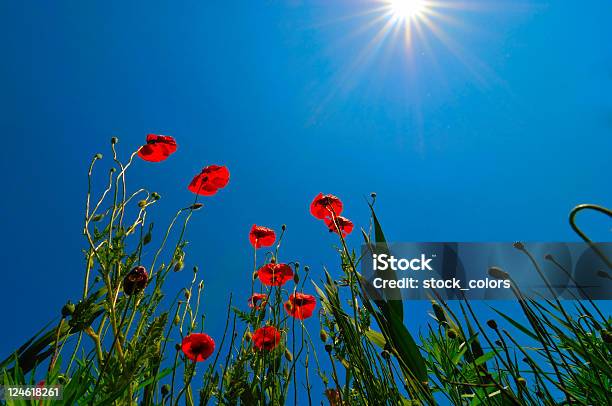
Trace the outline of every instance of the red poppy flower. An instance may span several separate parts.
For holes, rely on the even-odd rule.
[[[273,245],[276,237],[275,233],[272,229],[262,226],[258,226],[254,224],[251,229],[249,234],[249,238],[250,242],[255,248],[268,247]]]
[[[324,219],[332,216],[333,215],[338,215],[342,212],[343,206],[341,200],[337,197],[330,194],[326,195],[319,193],[312,202],[310,206],[310,211],[313,216],[318,219]]]
[[[324,220],[330,232],[334,232],[338,233],[338,228],[341,232],[343,237],[345,237],[353,231],[354,225],[350,220],[346,218],[338,215],[335,219],[336,224],[334,224],[334,220],[330,218]]]
[[[270,351],[274,349],[280,342],[280,332],[273,326],[266,326],[256,330],[253,335],[252,338],[255,347],[260,350]]]
[[[268,263],[260,268],[257,272],[259,278],[262,283],[268,286],[281,286],[293,278],[293,272],[290,266],[285,264]]]
[[[177,144],[173,137],[153,134],[148,134],[146,139],[147,143],[141,147],[138,153],[139,157],[146,161],[155,162],[159,162],[166,159],[177,150]]]
[[[316,300],[314,296],[297,292],[296,294],[291,294],[288,301],[284,303],[285,310],[287,311],[289,315],[298,319],[304,319],[312,316],[312,314],[316,306]]]
[[[253,309],[258,310],[262,309],[266,306],[267,302],[267,296],[266,294],[258,293],[254,293],[248,300],[248,306]]]
[[[202,169],[201,173],[195,176],[187,188],[193,193],[206,196],[210,196],[216,194],[218,190],[226,186],[229,181],[230,173],[226,166],[210,165]]]
[[[210,357],[214,351],[215,347],[215,342],[209,335],[202,333],[193,333],[183,338],[181,347],[184,354],[191,360],[197,362],[203,361]]]

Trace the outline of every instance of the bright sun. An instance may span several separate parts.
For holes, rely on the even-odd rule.
[[[390,7],[394,17],[398,19],[412,19],[417,17],[425,11],[427,7],[426,0],[389,0]]]

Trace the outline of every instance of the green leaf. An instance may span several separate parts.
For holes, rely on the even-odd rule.
[[[380,332],[370,329],[365,332],[366,337],[374,344],[381,348],[382,349],[386,348],[385,347],[386,342],[383,335]]]

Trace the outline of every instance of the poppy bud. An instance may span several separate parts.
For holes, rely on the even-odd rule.
[[[148,282],[148,274],[144,266],[137,266],[130,271],[125,277],[123,281],[123,289],[125,294],[129,296],[139,291],[142,291],[146,286]]]
[[[501,268],[493,266],[494,267],[490,267],[488,271],[489,275],[495,278],[505,280],[509,279],[509,274],[502,270]]]
[[[253,271],[252,278],[254,280],[256,280],[258,277],[258,273],[256,270],[254,273]]]
[[[434,302],[432,302],[432,306],[436,319],[441,323],[446,322],[446,316],[442,307],[438,303]]]
[[[518,242],[513,243],[513,247],[518,250],[524,250],[525,248],[524,244],[522,242],[516,241]]]
[[[326,342],[328,337],[326,331],[323,329],[321,329],[320,332],[320,338],[323,343],[325,343]]]
[[[373,199],[376,198],[377,195],[376,192],[372,192],[370,195]]]
[[[273,255],[270,259],[270,263],[273,264],[277,263],[276,262],[276,259]]]
[[[521,377],[520,376],[517,380],[518,384],[519,384],[524,387],[525,387],[527,382],[526,382],[525,378]]]
[[[612,279],[608,273],[602,270],[598,270],[600,271],[597,271],[597,276],[604,279]]]
[[[332,349],[333,348],[331,344],[326,344],[325,347],[325,351],[329,353],[331,353]]]
[[[154,192],[151,194],[151,198],[156,201],[160,199],[161,196],[156,192]]]
[[[65,318],[73,314],[75,310],[75,305],[69,301],[62,307],[61,311],[62,317]]]
[[[612,344],[612,334],[607,330],[602,330],[601,332],[601,336],[603,341],[608,344]]]
[[[201,290],[203,289],[204,285],[204,284],[203,280],[201,280],[198,286],[198,289]]]
[[[554,259],[552,255],[550,254],[546,254],[544,258],[547,260],[552,261]]]
[[[198,272],[199,268],[196,266],[193,267],[193,272],[196,273]]]
[[[190,206],[191,211],[192,210],[197,210],[204,206],[203,205],[202,203],[196,203]]]
[[[451,339],[453,339],[457,338],[457,332],[453,329],[452,328],[447,330],[447,337]]]
[[[184,294],[185,299],[188,300],[190,299],[191,293],[189,290],[185,289]]]
[[[251,341],[252,337],[252,333],[249,331],[248,330],[245,334],[245,338],[247,341]]]
[[[59,375],[57,378],[58,383],[62,385],[64,385],[68,383],[68,378],[64,375]]]
[[[285,231],[286,229],[286,225],[284,224],[283,223],[281,227],[282,231]]]
[[[177,351],[181,351],[181,347],[182,348],[180,343],[176,343],[178,344],[175,344],[175,350]]]
[[[288,360],[286,361],[292,362],[293,360],[293,356],[290,350],[286,348],[284,353],[284,357]]]
[[[162,397],[164,397],[168,395],[170,391],[170,386],[167,384],[165,384],[161,386],[161,393]]]
[[[138,206],[139,208],[143,208],[146,207],[147,203],[147,201],[143,199],[138,202]]]
[[[103,157],[104,156],[100,153],[98,153],[94,155],[94,159],[99,160],[101,160]]]
[[[309,271],[309,267],[308,266],[304,266],[304,272],[308,273]]]
[[[498,346],[502,346],[502,341],[500,340],[495,340],[495,341],[494,343]]]
[[[389,360],[390,358],[390,354],[387,350],[383,350],[381,353],[381,357],[386,360]]]
[[[112,137],[111,140],[111,144],[114,145],[118,143],[118,138],[116,137]]]
[[[496,320],[491,319],[487,321],[487,323],[488,327],[494,330],[497,330],[498,327],[495,321]]]
[[[299,275],[296,271],[294,274],[294,278],[293,279],[295,284],[299,284]]]
[[[116,172],[116,168],[112,167],[110,169],[110,173],[112,173]]]

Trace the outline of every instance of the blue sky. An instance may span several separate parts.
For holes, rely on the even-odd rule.
[[[178,152],[161,165],[138,161],[129,179],[133,188],[145,185],[163,195],[155,215],[158,232],[176,209],[193,201],[185,186],[202,166],[213,163],[229,166],[232,176],[229,186],[205,204],[190,225],[187,266],[199,264],[207,287],[204,303],[210,331],[219,332],[224,318],[219,311],[231,290],[239,297],[246,294],[252,259],[247,234],[252,223],[288,228],[282,258],[308,264],[317,278],[324,266],[337,267],[333,237],[307,213],[310,200],[319,192],[334,193],[344,200],[346,213],[359,226],[367,227],[368,213],[363,197],[377,191],[379,216],[389,238],[395,241],[577,241],[567,223],[567,213],[575,205],[586,201],[611,206],[612,99],[612,27],[607,21],[612,8],[610,1],[564,2],[473,2],[471,7],[442,9],[435,25],[452,41],[445,43],[427,28],[408,50],[388,35],[368,49],[381,24],[367,28],[374,15],[359,15],[373,7],[373,1],[294,1],[257,2],[145,1],[67,2],[1,2],[0,11],[1,55],[0,115],[4,134],[1,165],[5,177],[1,206],[3,271],[0,293],[4,327],[0,347],[4,355],[56,315],[65,301],[79,297],[83,274],[81,234],[87,167],[94,152],[108,153],[108,139],[117,135],[123,157],[142,144],[147,133],[171,134],[178,140]],[[610,240],[610,220],[585,216],[585,223],[596,240]],[[170,291],[182,288],[191,276],[184,272],[168,282]],[[409,325],[415,332],[425,318],[421,315]],[[356,247],[362,238],[357,232],[349,240]]]

